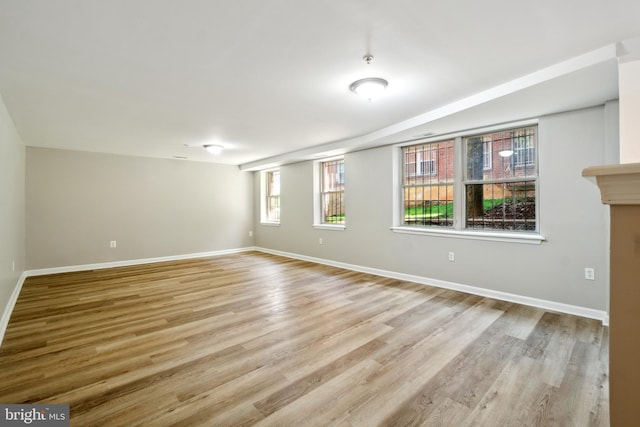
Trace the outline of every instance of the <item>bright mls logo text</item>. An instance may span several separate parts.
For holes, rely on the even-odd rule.
[[[69,426],[69,405],[63,405],[59,404],[51,405],[26,405],[12,404],[8,405],[2,404],[0,408],[2,408],[0,414],[5,417],[0,417],[0,425],[22,425],[49,426]]]

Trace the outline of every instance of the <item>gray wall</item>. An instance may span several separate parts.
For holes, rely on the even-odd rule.
[[[25,148],[6,109],[4,102],[0,96],[0,315],[4,312],[11,295],[25,267],[25,185],[24,181],[25,173]]]
[[[259,225],[259,211],[255,215],[257,246],[307,256],[418,276],[600,310],[608,310],[608,239],[605,207],[601,204],[597,186],[580,175],[583,167],[605,164],[607,134],[615,134],[617,117],[602,106],[539,118],[539,189],[541,232],[548,241],[535,245],[392,233],[393,164],[392,157],[394,147],[382,147],[345,155],[345,197],[347,221],[344,232],[313,229],[312,161],[281,166],[281,225],[277,227]],[[596,281],[584,280],[584,267],[595,267]],[[259,173],[254,173],[255,205],[259,206]],[[456,262],[447,262],[448,251],[455,251]],[[319,245],[318,237],[323,237],[324,245]]]
[[[241,171],[235,166],[172,160],[157,159],[28,147],[26,151],[26,255],[28,269],[36,269],[180,255],[253,246],[253,237],[248,236],[253,227],[253,184],[251,174]],[[118,241],[115,249],[110,248],[110,240]]]

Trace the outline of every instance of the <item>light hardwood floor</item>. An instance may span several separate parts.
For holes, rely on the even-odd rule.
[[[70,403],[73,426],[162,426],[167,425],[192,426],[328,426],[422,425],[434,426],[608,426],[608,330],[596,321],[442,289],[254,252],[209,258],[27,278],[12,317],[0,353],[0,403]]]

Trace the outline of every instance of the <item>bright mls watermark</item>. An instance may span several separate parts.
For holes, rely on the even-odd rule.
[[[69,427],[69,404],[0,404],[0,426],[31,426],[54,427]]]

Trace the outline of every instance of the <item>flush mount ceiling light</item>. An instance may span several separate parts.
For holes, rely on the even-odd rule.
[[[353,82],[350,86],[350,90],[355,93],[361,96],[370,101],[380,96],[385,90],[388,85],[387,81],[381,78],[365,78]]]
[[[388,83],[385,79],[377,77],[370,77],[361,79],[354,82],[348,88],[353,92],[361,96],[370,101],[378,97],[384,92],[388,85]],[[373,59],[373,55],[365,55],[363,58],[368,65]]]
[[[512,156],[514,153],[514,151],[513,150],[505,149],[507,150],[502,150],[498,152],[499,156],[503,157],[503,158]]]
[[[215,145],[204,145],[204,148],[210,153],[216,155],[220,154],[222,152],[223,148],[221,145],[217,145],[213,144]]]

